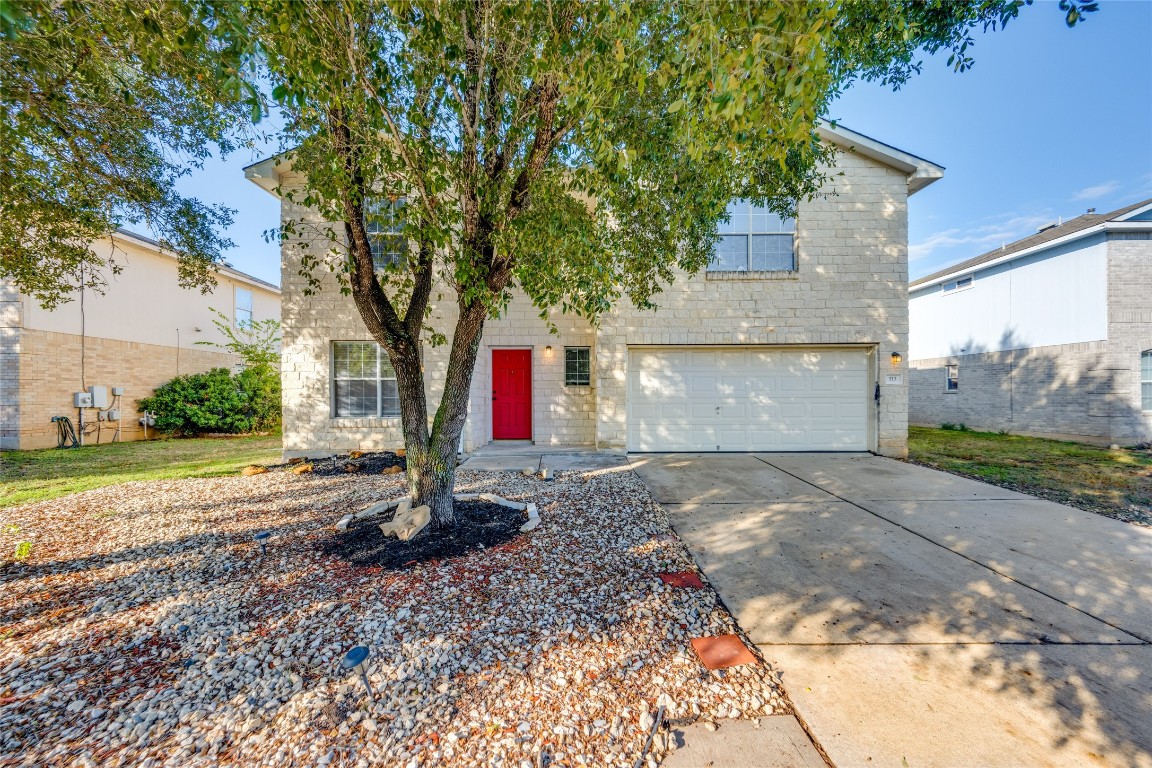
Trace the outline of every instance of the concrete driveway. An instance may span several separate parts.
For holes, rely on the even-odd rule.
[[[1133,766],[1152,768],[1152,531],[949,474],[866,454],[632,455],[631,464],[672,517],[673,524],[731,611],[777,669],[800,715],[836,765],[845,766]]]

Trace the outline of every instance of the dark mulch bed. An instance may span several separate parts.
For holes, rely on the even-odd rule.
[[[389,467],[398,466],[406,471],[406,459],[391,452],[381,452],[367,453],[355,459],[351,459],[347,454],[338,455],[325,459],[318,459],[311,461],[314,475],[325,476],[342,475],[349,473],[345,465],[352,464],[359,465],[358,473],[379,474]]]
[[[526,520],[524,512],[484,501],[456,502],[457,526],[437,531],[430,526],[422,531],[412,541],[402,541],[382,533],[378,525],[391,520],[393,512],[353,521],[345,531],[340,531],[318,540],[318,548],[325,554],[337,556],[355,565],[380,567],[389,570],[397,570],[430,560],[442,560],[461,556],[482,548],[490,548],[511,540],[520,534],[519,528]]]

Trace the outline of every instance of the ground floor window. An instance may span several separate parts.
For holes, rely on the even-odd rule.
[[[565,347],[565,386],[590,386],[590,347]]]
[[[945,367],[946,373],[946,392],[953,392],[958,391],[958,364],[950,364]]]
[[[400,412],[396,375],[382,348],[374,342],[333,342],[332,391],[332,408],[334,417],[359,417],[398,416]]]
[[[1142,410],[1147,411],[1152,411],[1152,350],[1146,350],[1141,355],[1141,382]]]

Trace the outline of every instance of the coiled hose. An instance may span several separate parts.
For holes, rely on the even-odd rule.
[[[52,417],[51,421],[56,424],[58,439],[58,448],[66,448],[79,447],[79,441],[72,423],[68,417],[64,416]]]

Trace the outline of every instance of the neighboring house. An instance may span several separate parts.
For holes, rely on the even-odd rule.
[[[1036,234],[915,281],[910,286],[911,338],[910,342],[911,422],[919,425],[963,424],[971,428],[1125,444],[1152,440],[1152,199],[1103,214],[1092,212],[1042,229]]]
[[[827,189],[815,200],[800,203],[795,221],[735,203],[712,268],[690,277],[684,274],[656,298],[660,308],[643,312],[623,303],[601,317],[598,327],[554,310],[549,316],[560,332],[552,336],[529,300],[518,292],[504,316],[487,324],[475,372],[461,448],[467,452],[494,440],[532,440],[535,444],[635,451],[875,451],[900,457],[907,452],[907,393],[900,359],[907,353],[907,197],[942,176],[942,167],[846,129],[824,126],[821,136],[841,150]],[[296,247],[283,249],[284,441],[287,456],[400,446],[402,439],[395,379],[385,356],[371,339],[355,308],[328,275],[322,291],[306,296]],[[270,192],[301,183],[288,164],[269,159],[246,168],[247,177]],[[448,349],[426,348],[426,384],[432,409],[439,402]],[[433,325],[451,335],[456,305],[447,299],[433,309]],[[384,231],[377,239],[381,260],[389,259],[395,244]],[[284,218],[307,216],[309,211],[284,200]],[[326,246],[310,244],[321,257]]]
[[[280,290],[275,286],[221,264],[215,289],[208,294],[178,286],[178,260],[148,238],[122,231],[91,247],[101,256],[110,256],[124,268],[119,275],[107,275],[107,291],[102,295],[90,289],[73,294],[72,300],[48,312],[31,296],[20,294],[11,283],[0,281],[0,449],[52,448],[58,441],[53,416],[66,416],[77,423],[73,394],[90,386],[123,387],[120,405],[123,441],[144,437],[135,401],[153,394],[153,389],[179,375],[235,365],[239,358],[218,348],[196,344],[200,341],[224,342],[228,339],[214,326],[211,306],[237,322],[280,317]],[[111,441],[117,424],[110,422],[100,424],[100,442]],[[85,421],[96,420],[96,409],[85,409]],[[96,442],[95,432],[86,438],[86,445]]]

